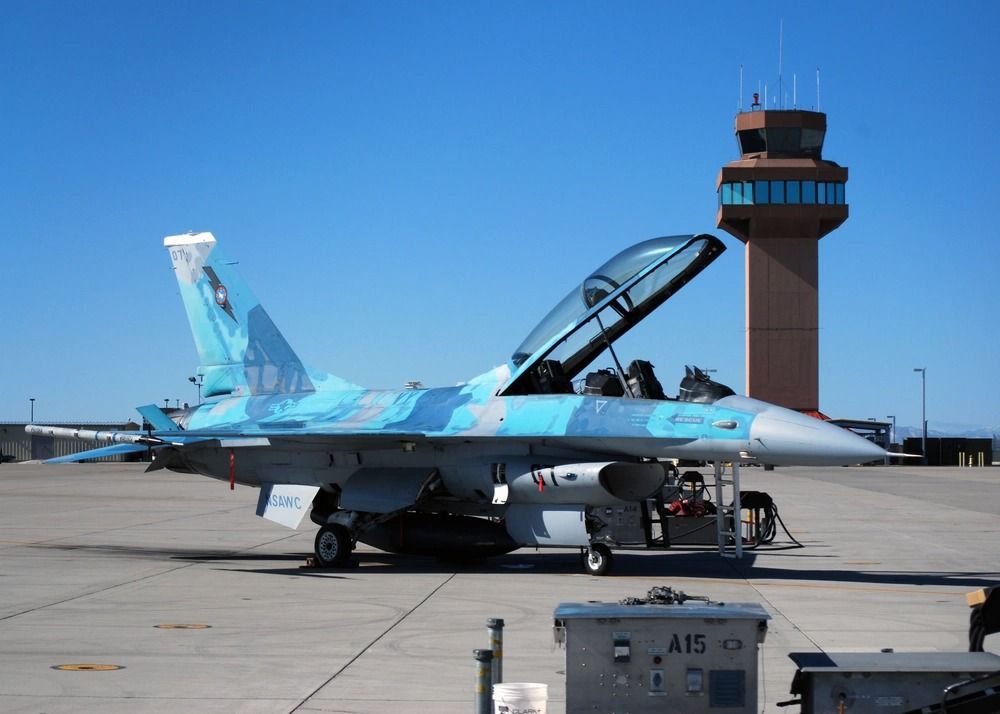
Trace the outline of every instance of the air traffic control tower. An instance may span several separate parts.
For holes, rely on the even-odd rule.
[[[736,114],[735,127],[741,158],[722,167],[717,179],[719,202],[717,225],[745,243],[746,295],[746,394],[760,399],[805,412],[818,412],[818,240],[845,222],[849,213],[844,196],[848,169],[821,157],[826,128],[826,114],[810,111],[757,109],[756,96],[753,111]]]

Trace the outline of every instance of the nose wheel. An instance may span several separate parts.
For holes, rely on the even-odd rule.
[[[321,527],[317,533],[314,545],[314,552],[317,565],[321,567],[336,567],[344,565],[350,556],[353,549],[353,545],[350,533],[347,528],[339,524],[329,524]]]
[[[594,576],[601,576],[607,574],[610,570],[613,563],[613,555],[611,550],[605,545],[601,543],[594,543],[583,554],[584,567],[587,573]]]

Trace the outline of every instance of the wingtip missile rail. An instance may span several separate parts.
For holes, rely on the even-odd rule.
[[[92,430],[29,424],[24,427],[27,434],[75,439],[94,442],[109,442],[113,444],[134,444],[148,446],[157,446],[171,443],[162,439],[138,432],[130,432],[103,430]]]

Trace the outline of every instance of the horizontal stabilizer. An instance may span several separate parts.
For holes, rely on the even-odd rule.
[[[73,463],[87,460],[119,455],[124,454],[145,452],[149,447],[138,444],[116,444],[110,446],[93,449],[45,460],[44,463],[48,464],[63,463]]]
[[[152,426],[154,430],[163,431],[176,431],[179,427],[157,404],[148,404],[137,408],[138,413]]]

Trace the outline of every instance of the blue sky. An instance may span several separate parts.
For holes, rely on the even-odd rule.
[[[849,221],[820,243],[820,406],[828,415],[920,421],[920,376],[911,369],[926,365],[928,420],[1000,426],[996,285],[1000,260],[996,207],[1000,142],[997,138],[1000,5],[995,3],[785,2],[762,3],[422,2],[312,3],[214,2],[6,2],[0,5],[0,214],[4,221],[0,373],[0,419],[27,419],[29,397],[36,397],[36,420],[129,418],[135,404],[194,399],[195,354],[161,237],[193,229],[213,231],[303,359],[363,385],[394,388],[413,378],[430,385],[453,384],[503,362],[545,312],[595,266],[631,243],[658,235],[714,231],[730,250],[672,300],[628,343],[626,355],[650,358],[671,394],[688,363],[718,369],[717,378],[742,392],[744,381],[743,245],[714,226],[718,167],[738,156],[732,131],[742,63],[745,107],[758,82],[777,88],[779,23],[784,20],[783,77],[788,94],[796,74],[798,107],[816,108],[815,68],[821,68],[821,109],[829,114],[824,156],[849,167]]]

